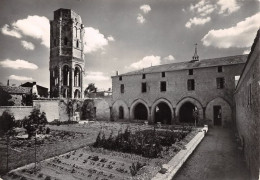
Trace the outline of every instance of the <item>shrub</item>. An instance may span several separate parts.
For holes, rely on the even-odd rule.
[[[51,180],[51,177],[50,176],[46,176],[45,179],[46,180]]]
[[[6,111],[8,110],[4,111],[0,117],[0,130],[2,133],[6,133],[12,129],[15,125],[15,119],[13,115],[8,111]]]
[[[142,167],[146,165],[144,164],[142,164],[138,162],[136,163],[131,163],[133,164],[129,167],[131,175],[134,176],[135,176]]]

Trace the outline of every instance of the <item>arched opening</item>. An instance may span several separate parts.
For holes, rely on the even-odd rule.
[[[160,122],[163,124],[171,124],[172,115],[171,114],[171,110],[170,108],[166,103],[162,102],[158,104],[155,108],[154,115],[155,119],[155,123]]]
[[[63,85],[68,86],[69,84],[69,66],[67,65],[66,64],[63,68],[63,72],[62,70],[63,74]]]
[[[80,92],[77,88],[74,93],[74,98],[80,98]]]
[[[59,81],[59,68],[57,67],[55,67],[54,72],[54,84],[55,86],[58,85]]]
[[[80,85],[80,77],[81,79],[80,75],[80,71],[79,67],[76,67],[74,73],[74,85],[75,87],[79,87]]]
[[[120,106],[119,109],[119,119],[124,119],[124,110],[122,106]]]
[[[77,40],[76,43],[76,47],[79,48],[79,40]]]
[[[148,118],[148,114],[147,109],[144,104],[140,103],[136,105],[134,109],[134,119],[141,120],[147,120]]]
[[[68,45],[68,38],[66,36],[64,39],[64,45]]]
[[[66,98],[68,97],[68,89],[64,89],[63,92],[63,97]]]
[[[195,121],[195,117],[198,116],[198,110],[196,106],[190,102],[187,102],[183,104],[180,109],[179,114],[179,121],[182,123],[194,123]]]

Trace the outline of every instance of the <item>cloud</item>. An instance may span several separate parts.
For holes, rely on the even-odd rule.
[[[103,34],[101,34],[99,30],[92,27],[86,27],[85,30],[85,34],[84,38],[85,42],[84,51],[86,53],[90,53],[95,52],[99,50],[104,50],[104,47],[108,45],[108,41],[111,41],[113,37],[111,36],[110,35],[107,39]]]
[[[26,41],[22,40],[21,43],[23,47],[27,50],[34,50],[35,47],[33,43]]]
[[[86,76],[85,77],[86,80],[93,81],[105,81],[111,79],[109,77],[104,75],[103,72],[88,72]]]
[[[7,60],[0,61],[0,66],[7,68],[18,69],[29,69],[34,70],[38,69],[38,66],[34,64],[27,61],[18,59],[17,60],[13,60],[5,59]]]
[[[240,9],[240,7],[236,1],[237,0],[218,0],[217,5],[219,6],[219,10],[218,12],[219,14],[228,15]]]
[[[5,35],[12,36],[17,38],[21,38],[22,37],[20,33],[15,29],[10,29],[10,26],[7,24],[6,24],[1,28],[1,32]]]
[[[244,49],[243,54],[249,54],[251,50],[249,49],[245,50]]]
[[[150,12],[151,10],[151,9],[150,5],[145,4],[141,6],[140,5],[140,10],[142,10],[144,14],[146,14]]]
[[[2,29],[2,33],[4,28],[5,31],[6,29],[8,33],[9,31],[9,36],[11,33],[14,37],[21,38],[21,34],[27,36],[37,39],[41,40],[41,44],[42,44],[47,47],[49,47],[50,43],[50,27],[49,20],[46,18],[47,17],[34,15],[35,16],[29,16],[25,19],[22,19],[18,20],[12,24],[10,28],[9,29],[9,25],[5,25]]]
[[[168,55],[170,56],[164,57],[164,60],[171,61],[175,60],[175,59],[173,55]]]
[[[114,43],[115,40],[113,36],[109,36],[107,37],[108,41],[113,41]]]
[[[138,14],[137,18],[137,22],[141,24],[145,23],[146,20],[145,19],[143,16],[144,15]]]
[[[258,13],[238,23],[234,26],[226,29],[212,30],[211,30],[203,37],[201,41],[202,41],[204,46],[212,46],[220,48],[224,48],[237,47],[239,48],[250,47],[252,44],[257,31],[260,25],[260,13]]]
[[[131,64],[130,67],[131,68],[135,69],[139,69],[149,67],[152,65],[154,66],[156,65],[160,65],[161,63],[161,57],[159,56],[149,55],[151,56],[145,56],[144,58],[137,62]]]
[[[209,17],[204,18],[200,18],[194,17],[195,18],[191,18],[185,25],[187,28],[191,28],[192,25],[203,25],[211,20],[211,18]]]
[[[33,79],[34,78],[23,76],[10,75],[9,78],[10,79],[21,81],[32,81]]]

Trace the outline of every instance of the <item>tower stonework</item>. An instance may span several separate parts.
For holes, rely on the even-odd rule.
[[[84,49],[84,26],[82,23],[81,17],[76,13],[69,9],[59,9],[54,12],[54,20],[50,20],[50,60],[49,64],[50,76],[50,97],[55,98],[82,98],[83,92],[83,79],[85,70]]]

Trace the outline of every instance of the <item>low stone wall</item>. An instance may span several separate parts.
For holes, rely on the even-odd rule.
[[[26,116],[28,116],[33,109],[33,106],[0,106],[0,115],[2,115],[2,113],[6,110],[10,111],[14,116],[15,118],[15,120],[21,120]]]

